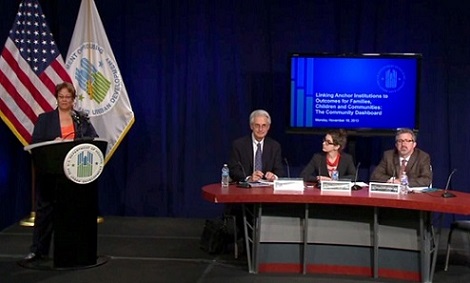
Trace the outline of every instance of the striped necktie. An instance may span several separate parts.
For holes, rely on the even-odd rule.
[[[262,171],[262,158],[261,143],[257,143],[257,149],[255,155],[255,163],[254,170],[257,171],[257,170]]]

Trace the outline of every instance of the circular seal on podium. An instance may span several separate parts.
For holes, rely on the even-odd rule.
[[[96,146],[92,144],[88,143],[82,143],[72,148],[67,154],[64,159],[63,167],[65,176],[70,180],[76,183],[81,184],[86,184],[92,182],[98,178],[103,171],[104,163],[104,156],[100,149]]]

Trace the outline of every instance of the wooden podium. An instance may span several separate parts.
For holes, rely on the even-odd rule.
[[[45,178],[55,184],[55,200],[53,216],[53,260],[54,268],[77,268],[97,265],[97,231],[98,199],[97,178],[89,182],[82,183],[74,181],[67,174],[67,163],[65,159],[69,157],[72,150],[88,146],[99,149],[104,157],[107,146],[107,141],[102,139],[86,139],[70,141],[51,141],[33,144],[24,148],[31,153],[37,177]],[[72,170],[78,170],[73,166]]]

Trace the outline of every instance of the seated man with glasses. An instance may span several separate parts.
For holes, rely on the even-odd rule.
[[[353,180],[356,171],[353,160],[351,155],[343,152],[347,142],[347,133],[341,129],[339,130],[331,130],[327,132],[323,140],[321,153],[315,153],[308,164],[299,175],[304,179],[305,182],[318,182],[324,180],[332,180],[331,176],[333,171],[337,171],[340,179],[346,179]]]
[[[379,182],[400,183],[400,176],[403,170],[407,174],[410,187],[422,187],[429,186],[432,181],[431,163],[429,154],[417,148],[416,137],[415,133],[409,129],[401,129],[396,133],[395,142],[396,140],[395,149],[385,151],[382,159],[371,175],[370,180],[372,182]]]
[[[230,171],[230,176],[233,181],[258,181],[262,179],[269,181],[273,181],[280,177],[284,176],[284,167],[282,161],[282,154],[281,145],[275,140],[267,136],[271,123],[271,118],[268,112],[261,109],[259,109],[252,112],[249,118],[249,122],[251,134],[237,139],[233,142],[230,159],[228,164]]]

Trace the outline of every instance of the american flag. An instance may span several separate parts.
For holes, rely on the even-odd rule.
[[[24,0],[20,3],[18,12],[0,57],[0,116],[23,145],[28,145],[31,141],[34,125],[39,114],[52,110],[56,107],[56,100],[54,96],[55,85],[64,81],[72,82],[64,66],[64,62],[46,22],[46,19],[37,0]]]

